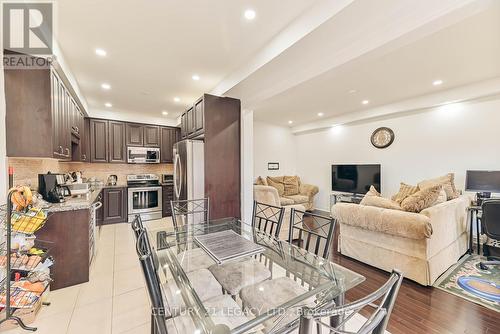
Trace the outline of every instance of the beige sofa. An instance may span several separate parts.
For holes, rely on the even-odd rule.
[[[308,212],[314,208],[314,196],[318,193],[319,189],[318,187],[313,185],[307,184],[301,182],[299,177],[286,177],[289,178],[298,178],[298,192],[294,195],[286,195],[284,194],[280,196],[278,194],[278,205],[286,207],[293,205],[303,205]],[[279,193],[276,188],[267,183],[266,178],[258,177],[255,185],[266,186],[266,188],[260,188],[261,192],[266,190],[266,189],[273,193],[268,196],[273,196]],[[281,176],[277,176],[272,178],[272,179],[284,182],[285,177]]]
[[[281,205],[280,198],[278,192],[276,188],[270,186],[258,185],[254,185],[254,200],[260,203],[271,205],[279,207],[284,207],[285,209],[281,230],[280,229],[279,239],[284,240],[288,240],[289,236],[290,224],[290,212],[292,208],[302,211],[306,210],[305,206],[301,204]]]
[[[334,205],[331,210],[331,214],[340,224],[339,249],[342,254],[389,272],[394,268],[401,270],[405,277],[424,285],[432,285],[440,275],[456,262],[467,251],[467,207],[472,200],[467,196],[461,196],[455,199],[430,207],[418,213],[413,213],[370,206],[342,203]]]

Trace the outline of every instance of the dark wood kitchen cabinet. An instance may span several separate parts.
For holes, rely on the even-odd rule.
[[[54,158],[62,160],[68,160],[72,159],[71,127],[73,116],[72,112],[73,104],[86,116],[84,109],[75,92],[56,61],[50,69],[4,69],[6,116],[6,127],[7,157],[25,157]]]
[[[127,212],[127,188],[123,187],[113,187],[109,188],[103,188],[103,220],[102,224],[112,224],[126,222],[128,217]]]
[[[145,147],[160,147],[160,128],[159,126],[149,125],[144,125],[144,138],[143,142]]]
[[[109,151],[108,162],[115,163],[127,163],[126,151],[125,138],[126,134],[126,123],[122,122],[112,121],[108,121],[108,139]]]
[[[161,142],[160,149],[161,147],[160,153],[161,163],[173,163],[173,147],[176,142],[180,140],[180,128],[162,127],[160,129]]]
[[[172,216],[171,204],[170,203],[174,198],[174,189],[173,185],[162,185],[162,217],[167,217]]]
[[[186,113],[183,113],[181,116],[181,139],[183,139],[187,138],[187,117]]]
[[[90,133],[91,163],[101,163],[108,162],[108,121],[99,119],[90,119]]]
[[[127,123],[126,126],[126,145],[129,146],[144,146],[144,126],[141,124]]]
[[[198,100],[195,103],[193,109],[194,107],[194,126],[193,130],[195,135],[199,133],[203,130],[204,126],[204,99],[203,97]]]
[[[83,121],[83,130],[81,136],[80,145],[81,149],[80,152],[81,156],[80,161],[83,162],[90,162],[90,119],[88,118],[84,118]]]
[[[202,136],[204,132],[204,125],[205,111],[204,113],[205,105],[205,96],[208,94],[205,94],[192,105],[185,113],[181,115],[181,136],[184,140],[186,138],[188,139],[197,138]]]

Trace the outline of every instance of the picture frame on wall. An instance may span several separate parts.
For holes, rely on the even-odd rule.
[[[268,162],[268,170],[279,170],[279,163],[277,162]]]

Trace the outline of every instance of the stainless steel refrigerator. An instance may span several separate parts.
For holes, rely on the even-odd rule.
[[[203,141],[195,140],[184,140],[174,144],[173,152],[174,160],[174,196],[176,200],[187,200],[200,199],[205,197],[204,186],[205,186],[204,177],[204,145]]]

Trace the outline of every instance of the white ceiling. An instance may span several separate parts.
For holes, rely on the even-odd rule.
[[[66,60],[92,112],[104,109],[104,102],[113,102],[113,115],[131,113],[137,116],[159,117],[162,110],[168,110],[168,118],[175,117],[204,92],[212,92],[240,98],[244,108],[254,110],[255,119],[286,126],[291,119],[294,127],[319,120],[318,113],[324,113],[323,119],[356,112],[500,76],[500,0],[387,0],[372,2],[361,0],[286,0],[262,0],[258,1],[226,0],[143,1],[123,0],[90,1],[58,0],[56,37]],[[243,18],[243,11],[249,8],[255,9],[258,18],[249,22]],[[98,58],[93,51],[98,47],[108,51],[108,57]],[[103,91],[99,85],[104,82],[111,84],[111,91]],[[445,82],[437,88],[431,84],[437,78]],[[202,78],[193,82],[191,76],[196,73]],[[180,104],[173,101],[175,96],[182,98]],[[361,103],[363,99],[371,100],[365,107]]]
[[[161,110],[167,110],[170,117],[174,117],[203,93],[211,91],[215,86],[265,45],[275,35],[311,5],[315,1],[287,0],[285,7],[280,0],[249,1],[245,0],[185,0],[181,1],[93,0],[57,0],[57,16],[56,37],[65,59],[87,102],[91,113],[93,109],[104,109],[104,102],[112,102],[114,111],[138,113],[150,116],[161,116]],[[255,9],[257,16],[255,20],[247,21],[242,15],[247,8]],[[97,48],[105,49],[108,55],[104,58],[97,57],[93,51]],[[103,91],[100,86],[104,81],[113,87],[108,91]],[[201,78],[198,82],[191,79],[193,74],[198,74]],[[174,102],[173,97],[180,97],[181,103]]]
[[[497,2],[486,10],[465,19],[448,27],[409,43],[404,43],[401,38],[302,82],[274,95],[255,99],[250,94],[246,100],[251,102],[244,107],[254,110],[255,119],[280,125],[293,127],[327,118],[380,106],[415,97],[446,90],[456,87],[500,76],[500,2]],[[232,91],[242,99],[251,87],[240,88],[236,87]],[[353,7],[331,20],[332,25]],[[433,86],[432,82],[440,78],[444,83],[439,86]],[[268,64],[267,74],[273,71],[272,65]],[[370,100],[369,105],[362,105],[361,100]],[[326,56],[314,55],[318,60]],[[267,89],[261,85],[260,91]],[[239,86],[246,86],[243,81]],[[287,61],[294,62],[293,57]],[[318,113],[325,114],[319,118]],[[293,121],[292,126],[287,123]]]

